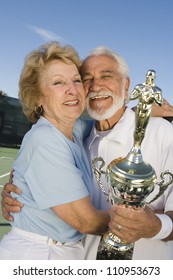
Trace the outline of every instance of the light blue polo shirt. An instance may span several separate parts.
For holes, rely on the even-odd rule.
[[[81,199],[89,195],[92,196],[92,174],[90,166],[82,144],[83,138],[83,133],[86,128],[85,122],[77,121],[74,130],[74,143],[65,137],[62,133],[45,118],[41,117],[38,121],[24,137],[21,148],[13,166],[14,170],[14,184],[18,186],[22,191],[21,195],[12,194],[20,201],[25,204],[21,212],[14,214],[14,222],[11,224],[21,229],[48,236],[53,239],[58,240],[62,242],[75,241],[79,240],[83,235],[62,220],[51,210],[51,207]]]

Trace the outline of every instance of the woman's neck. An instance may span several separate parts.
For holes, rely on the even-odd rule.
[[[68,122],[59,119],[57,120],[53,118],[47,117],[45,118],[50,122],[59,130],[68,138],[72,141],[73,141],[73,130],[75,122],[74,120],[68,120]]]

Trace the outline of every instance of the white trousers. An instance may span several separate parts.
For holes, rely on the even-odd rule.
[[[84,250],[85,260],[96,260],[98,247],[99,245],[100,239],[101,241],[101,236],[90,235],[88,234],[87,233],[86,237],[85,237],[83,242],[84,246]]]
[[[75,242],[70,242],[62,243],[51,239],[45,236],[22,230],[16,228],[12,228],[12,230],[7,234],[3,238],[0,242],[0,260],[59,260],[84,260],[84,249],[81,241]]]

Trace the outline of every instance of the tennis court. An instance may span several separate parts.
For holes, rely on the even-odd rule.
[[[18,153],[18,149],[10,148],[0,147],[0,194],[1,192],[3,187],[6,182],[8,182],[10,171],[12,169],[12,165],[17,153]],[[8,222],[2,216],[1,209],[0,212],[0,241],[1,239],[5,233],[6,233],[10,230],[10,226]],[[1,196],[0,199],[1,201]]]

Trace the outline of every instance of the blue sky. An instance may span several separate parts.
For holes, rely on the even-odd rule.
[[[129,65],[130,70],[131,84],[130,91],[137,84],[145,81],[145,75],[148,69],[153,69],[157,72],[157,77],[155,81],[156,85],[162,89],[163,96],[173,105],[173,1],[167,0],[64,0],[0,0],[0,74],[0,89],[12,97],[18,97],[18,83],[20,72],[23,66],[24,57],[32,50],[44,43],[50,40],[58,40],[64,44],[71,44],[77,49],[82,59],[94,48],[101,45],[107,46],[117,52],[124,57]]]

